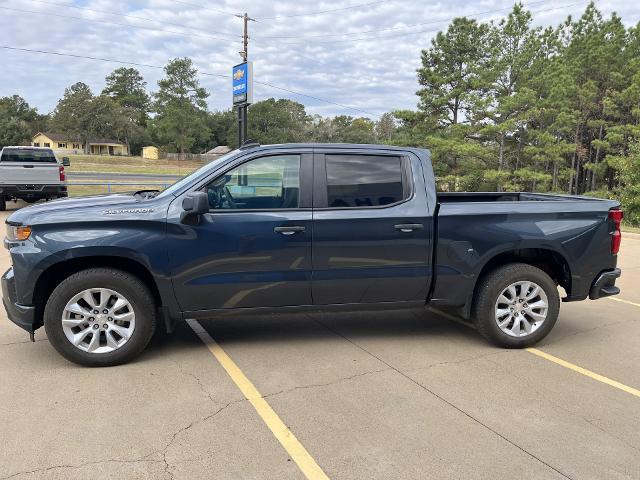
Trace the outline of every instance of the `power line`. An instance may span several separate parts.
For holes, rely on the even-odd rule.
[[[229,39],[206,34],[190,33],[177,32],[173,30],[161,29],[151,27],[141,26],[101,20],[90,19],[92,23],[97,23],[120,26],[128,28],[141,29],[152,31],[168,33],[181,36],[190,37],[196,36],[201,37],[205,37],[228,42]],[[24,13],[52,16],[77,20],[88,22],[87,18],[40,11],[35,11],[18,9],[2,6],[0,9]]]
[[[125,61],[111,58],[99,57],[84,55],[51,51],[45,50],[16,47],[4,45],[0,45],[0,48],[8,50],[36,53],[65,57],[69,57],[81,59],[86,59],[105,62],[123,64],[156,69],[164,69],[164,66],[155,65],[129,61]],[[206,75],[227,78],[232,78],[228,75],[208,73]]]
[[[166,25],[168,25],[194,30],[205,31],[202,29],[196,28],[190,25],[174,23],[136,15],[122,14],[117,12],[102,10],[98,10],[76,5],[53,2],[42,0],[30,0],[33,2],[59,7],[72,8],[78,10],[120,17],[154,22]],[[224,35],[236,38],[240,37],[240,35],[216,31],[218,32],[212,32],[220,35]]]
[[[227,15],[233,15],[233,16],[237,15],[237,12],[233,12],[215,9],[209,8],[211,7],[206,7],[200,4],[193,3],[181,0],[171,0],[175,3],[181,4],[189,6],[196,7],[200,9],[217,13]]]
[[[313,44],[327,44],[350,43],[357,41],[362,41],[384,39],[391,38],[404,37],[410,35],[418,35],[426,33],[432,33],[440,31],[440,29],[430,29],[426,30],[423,30],[411,32],[406,32],[389,35],[360,37],[356,38],[338,40],[322,41],[317,41]],[[542,13],[567,8],[569,7],[583,4],[585,0],[581,1],[541,10],[531,11],[531,13]],[[278,45],[306,45],[306,42],[283,42]],[[442,23],[448,22],[450,20],[443,20]]]
[[[371,116],[379,118],[382,116],[371,112],[347,105],[335,102],[319,97],[314,96],[296,91],[284,88],[267,82],[263,82],[254,80],[254,84],[255,83],[263,85],[283,91],[290,93],[308,98],[314,99],[325,103],[337,106],[359,112]]]
[[[338,8],[319,11],[296,14],[288,15],[282,15],[267,17],[259,17],[260,20],[271,20],[292,18],[306,16],[311,16],[332,13],[351,9],[374,5],[378,4],[387,3],[388,0],[378,0],[371,2],[351,5],[349,6]]]
[[[359,35],[363,35],[369,33],[377,33],[381,32],[403,30],[421,26],[448,22],[459,16],[470,17],[480,16],[488,14],[501,12],[506,10],[510,10],[514,7],[512,6],[504,8],[456,16],[443,19],[435,20],[396,27],[377,29],[346,33],[334,34],[307,35],[303,36],[261,36],[256,39],[309,39],[314,38],[337,37]],[[538,0],[540,1],[531,2],[521,5],[525,7],[549,2],[549,0]],[[266,23],[260,22],[266,25]]]
[[[117,59],[84,55],[51,51],[38,49],[31,49],[4,45],[0,45],[0,48],[7,50],[35,53],[82,59],[86,59],[105,62],[122,64],[155,69],[163,69],[166,67],[155,65],[121,60]],[[354,107],[329,100],[324,98],[311,95],[276,85],[269,82],[265,82],[254,80],[254,83],[266,86],[275,89],[319,101],[325,103],[366,114],[375,117],[380,117],[380,115]],[[198,70],[200,75],[230,79],[230,75],[210,73]]]

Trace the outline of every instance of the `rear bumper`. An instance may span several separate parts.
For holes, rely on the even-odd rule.
[[[30,184],[19,184],[17,185],[0,185],[0,195],[13,198],[24,199],[34,199],[55,198],[68,197],[67,185],[52,185]]]
[[[10,268],[1,278],[1,283],[3,302],[8,318],[14,323],[28,332],[33,333],[35,329],[35,307],[23,305],[16,303],[16,297],[15,282],[13,268]]]
[[[593,282],[589,292],[589,298],[593,300],[619,294],[620,290],[615,284],[616,279],[620,277],[622,271],[618,268],[609,271],[601,272]]]

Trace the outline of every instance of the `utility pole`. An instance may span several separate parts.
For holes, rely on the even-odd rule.
[[[240,148],[247,138],[247,121],[248,103],[238,105],[238,145]],[[236,17],[243,19],[243,50],[239,52],[245,64],[248,60],[248,42],[249,38],[248,33],[248,21],[255,21],[255,19],[250,18],[246,12],[243,14],[237,14]]]

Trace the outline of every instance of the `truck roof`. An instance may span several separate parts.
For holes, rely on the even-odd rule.
[[[45,147],[25,146],[6,146],[2,148],[5,149],[19,149],[26,150],[24,149],[33,150],[53,150],[49,147]]]
[[[246,150],[257,148],[264,149],[279,149],[302,148],[342,149],[357,150],[384,150],[422,152],[428,152],[427,148],[407,147],[378,144],[362,144],[340,143],[297,143],[275,144],[261,145],[257,143],[253,144],[247,144],[242,148]]]

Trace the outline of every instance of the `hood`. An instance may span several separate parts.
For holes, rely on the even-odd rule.
[[[66,198],[33,205],[25,207],[15,212],[7,218],[7,222],[32,225],[41,222],[49,222],[60,217],[69,220],[74,219],[86,214],[122,206],[129,207],[133,205],[147,204],[150,200],[145,200],[141,197],[130,194],[111,194],[72,198]]]

